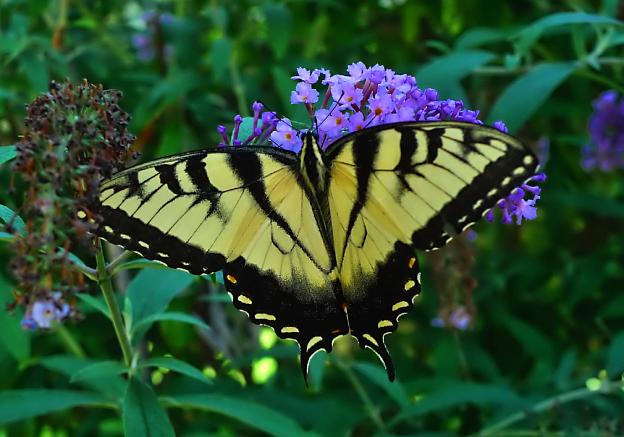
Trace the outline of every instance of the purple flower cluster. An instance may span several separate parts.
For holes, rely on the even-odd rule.
[[[39,328],[47,329],[51,328],[53,322],[60,322],[69,317],[72,311],[71,306],[63,300],[63,293],[54,291],[48,299],[37,300],[30,303],[21,322],[22,328],[29,330],[35,330]]]
[[[407,74],[399,74],[378,64],[368,68],[362,61],[347,66],[347,75],[332,75],[330,70],[297,68],[297,74],[291,78],[297,82],[290,96],[290,103],[304,105],[315,126],[321,146],[325,149],[335,140],[346,134],[372,126],[403,121],[444,121],[449,120],[483,124],[479,117],[479,111],[465,108],[462,100],[438,100],[438,92],[431,88],[422,89],[418,87],[415,77]],[[217,128],[223,140],[219,145],[224,146],[264,143],[268,138],[275,146],[296,152],[300,151],[303,137],[288,118],[278,118],[274,112],[262,112],[262,104],[255,102],[253,108],[254,116],[245,130],[240,128],[246,121],[238,114],[234,119],[234,128],[230,138],[224,125]],[[504,210],[503,223],[511,223],[511,216],[516,215],[518,225],[522,218],[530,220],[536,217],[535,203],[539,196],[539,188],[524,184],[507,199],[502,200],[498,205]],[[492,127],[506,133],[507,129],[503,121],[496,121]],[[533,182],[542,182],[545,178],[544,174],[533,177]],[[525,193],[534,194],[532,199],[524,200]],[[326,87],[320,91],[316,89],[319,85]],[[246,134],[239,139],[242,129]]]
[[[480,112],[466,109],[461,101],[453,100],[438,100],[438,92],[432,88],[422,89],[418,87],[414,76],[397,73],[378,64],[372,67],[367,67],[361,61],[347,66],[348,75],[332,74],[328,69],[316,69],[311,71],[304,68],[297,68],[297,75],[291,78],[299,82],[291,94],[291,103],[304,105],[316,124],[321,145],[325,148],[342,135],[376,125],[404,121],[428,121],[455,120],[483,124],[478,118]],[[295,144],[274,139],[277,146],[298,150]],[[326,87],[323,94],[313,87],[319,83]],[[496,127],[504,131],[506,130],[502,122],[497,122]]]
[[[588,128],[592,143],[584,147],[583,152],[582,165],[587,171],[597,168],[603,171],[611,171],[617,168],[624,168],[624,98],[615,91],[611,90],[602,93],[593,103],[594,112],[589,121]]]

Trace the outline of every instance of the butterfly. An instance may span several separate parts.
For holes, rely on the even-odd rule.
[[[102,219],[98,232],[101,237],[152,260],[199,275],[222,270],[226,287],[236,308],[246,313],[253,323],[271,326],[279,337],[298,341],[302,368],[306,382],[310,358],[321,349],[330,351],[336,338],[351,333],[362,347],[372,348],[384,365],[390,380],[395,378],[395,370],[383,337],[397,329],[399,317],[408,311],[421,290],[419,268],[415,250],[434,251],[449,242],[455,235],[464,231],[536,172],[537,157],[518,140],[491,127],[461,122],[401,122],[371,127],[345,135],[323,150],[312,132],[304,132],[302,149],[296,153],[268,145],[212,148],[167,157],[126,169],[101,183],[98,211]]]

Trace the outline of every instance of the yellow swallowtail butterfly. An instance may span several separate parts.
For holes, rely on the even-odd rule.
[[[172,267],[200,274],[223,270],[226,289],[231,294],[235,307],[246,312],[253,323],[271,326],[280,337],[297,340],[301,350],[301,366],[306,379],[310,357],[321,348],[330,352],[335,338],[351,333],[362,347],[372,348],[383,362],[391,381],[396,376],[383,336],[397,329],[398,317],[407,312],[421,288],[418,264],[414,249],[432,251],[451,241],[453,234],[462,232],[535,172],[538,159],[516,139],[490,127],[460,122],[402,122],[367,128],[342,137],[323,151],[310,131],[305,134],[302,149],[298,154],[269,146],[244,146],[208,149],[167,157],[124,170],[101,184],[99,213],[103,218],[100,237]]]

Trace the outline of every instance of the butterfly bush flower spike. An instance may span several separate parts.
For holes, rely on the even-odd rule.
[[[347,75],[333,74],[327,69],[315,69],[297,68],[297,75],[291,76],[297,83],[291,94],[291,104],[304,104],[318,131],[319,142],[324,149],[343,135],[377,125],[398,122],[421,121],[458,121],[482,124],[479,111],[466,108],[461,100],[446,99],[438,100],[438,91],[431,88],[419,89],[415,76],[399,74],[378,64],[368,68],[363,62],[354,62],[347,67]],[[241,141],[237,136],[242,120],[238,114],[234,121],[234,134],[229,138],[223,125],[217,128],[223,141],[220,145],[260,144],[269,140],[277,147],[298,152],[302,145],[301,137],[288,119],[278,119],[274,112],[263,111],[263,105],[255,101],[253,108],[253,129],[249,137]],[[618,136],[611,135],[608,142],[604,139],[609,131],[604,126],[624,126],[624,104],[612,94],[605,94],[595,106],[601,111],[597,121],[590,123],[592,133],[601,131],[600,143],[617,144],[609,153],[601,152],[600,156],[620,156],[608,160],[611,164],[624,161],[624,129],[620,128]],[[542,172],[520,186],[507,198],[500,201],[497,206],[502,210],[502,222],[508,224],[534,219],[537,215],[536,202],[539,198],[540,189],[534,184],[543,182],[546,177]],[[507,128],[503,121],[495,121],[493,127],[506,134]],[[491,210],[485,217],[492,222],[494,215]],[[587,158],[588,163],[598,162],[596,158]],[[619,125],[615,124],[615,120],[620,120]]]
[[[10,268],[16,280],[15,301],[9,304],[9,310],[22,305],[27,311],[22,325],[28,329],[49,328],[51,322],[79,318],[79,312],[73,306],[75,301],[74,294],[85,288],[84,275],[68,255],[80,243],[92,248],[90,235],[102,220],[95,207],[101,180],[124,168],[127,161],[137,156],[130,150],[135,137],[128,131],[129,115],[119,107],[121,92],[103,89],[101,85],[90,84],[86,80],[79,84],[51,82],[48,92],[39,96],[27,106],[24,134],[17,146],[17,156],[12,167],[15,176],[24,187],[27,194],[18,211],[26,223],[25,232],[19,233],[14,230],[13,252]],[[79,213],[83,214],[83,220],[79,220]]]
[[[291,96],[291,104],[305,104],[309,113],[311,106],[318,127],[319,141],[324,149],[343,135],[376,125],[388,123],[414,121],[458,121],[483,124],[478,110],[466,109],[462,100],[438,100],[438,91],[431,88],[419,89],[415,76],[399,74],[378,64],[368,68],[362,61],[347,66],[348,75],[332,75],[328,69],[308,70],[300,67],[292,78],[298,82]],[[541,189],[533,184],[544,182],[546,176],[541,172],[519,187],[507,198],[500,201],[497,206],[502,210],[502,222],[506,224],[521,224],[523,220],[534,220],[537,215],[536,203]],[[607,94],[598,106],[609,115],[592,124],[596,130],[607,124],[613,125],[612,120],[618,117],[624,118],[624,103],[618,103],[613,94]],[[281,133],[275,135],[275,144],[297,151],[301,142],[287,141]],[[321,84],[327,86],[324,98],[317,107],[319,93],[313,93],[313,86],[322,74]],[[493,127],[504,133],[508,132],[504,121],[495,121]],[[493,222],[494,215],[491,210],[485,218]],[[620,134],[618,141],[624,145],[624,134]],[[281,127],[282,131],[289,132],[290,127]],[[624,120],[620,120],[620,126],[624,126]]]
[[[592,141],[583,150],[582,165],[584,169],[589,170],[598,169],[604,171],[610,171],[620,168],[624,168],[624,98],[615,91],[610,90],[603,93],[593,103],[594,111],[588,123],[588,130]]]

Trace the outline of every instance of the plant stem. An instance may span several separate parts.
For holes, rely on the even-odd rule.
[[[610,79],[600,74],[585,68],[580,69],[576,69],[573,74],[602,84],[609,88],[615,89],[619,91],[620,93],[624,93],[624,87],[617,82]]]
[[[231,78],[232,84],[232,88],[237,100],[238,112],[244,117],[249,115],[247,99],[244,85],[241,79],[236,58],[237,54],[235,46],[232,51],[229,67]]]
[[[101,239],[96,241],[96,257],[98,277],[98,283],[110,312],[111,318],[115,332],[123,354],[125,364],[130,368],[132,367],[133,354],[131,345],[125,327],[123,319],[113,288],[110,276],[107,270],[106,263],[102,247]]]
[[[337,359],[335,361],[338,367],[344,372],[362,401],[372,420],[379,430],[383,432],[387,428],[377,408],[372,401],[370,397],[350,366]]]
[[[117,272],[116,271],[117,267],[124,261],[132,254],[132,252],[124,250],[123,252],[107,265],[106,269],[107,271],[110,276],[114,276]]]
[[[587,388],[581,388],[553,396],[542,401],[522,411],[517,412],[490,426],[481,430],[476,436],[499,435],[500,431],[516,423],[533,415],[541,413],[569,402],[594,396],[600,394],[609,394],[624,387],[624,381],[603,381],[599,390],[591,390]]]
[[[66,326],[60,323],[55,323],[55,330],[64,344],[68,351],[74,355],[79,358],[85,358],[86,355],[81,347],[69,330],[68,330]]]

